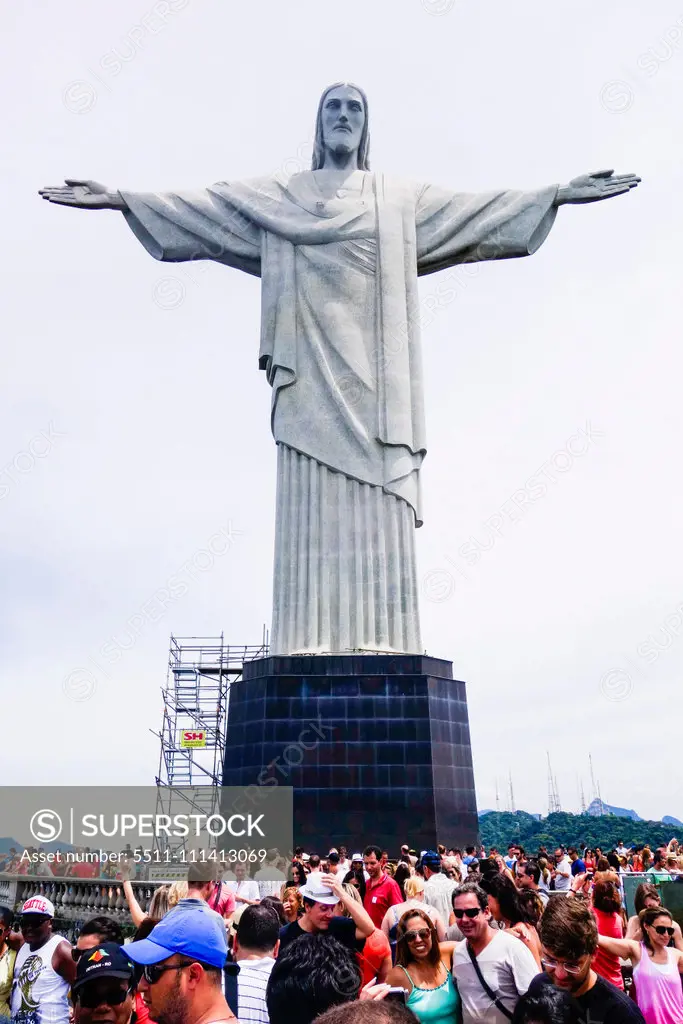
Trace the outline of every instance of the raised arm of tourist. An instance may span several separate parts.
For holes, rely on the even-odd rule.
[[[347,895],[338,876],[324,875],[321,880],[321,884],[332,891],[343,905],[356,925],[356,939],[368,938],[376,929],[369,915],[362,905]]]
[[[147,916],[141,907],[135,896],[131,881],[127,878],[123,880],[123,890],[128,906],[133,924],[137,928]]]
[[[619,957],[623,959],[630,959],[634,964],[639,962],[641,954],[641,947],[639,943],[629,939],[618,939],[605,936],[599,934],[598,939],[599,947],[611,955]]]

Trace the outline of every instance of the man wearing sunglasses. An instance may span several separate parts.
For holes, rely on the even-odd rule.
[[[11,1005],[12,1021],[17,1024],[69,1024],[68,992],[76,977],[76,965],[71,955],[71,944],[62,936],[51,931],[55,910],[51,901],[37,894],[24,902],[20,915],[20,926],[24,942],[18,951],[15,963]]]
[[[544,985],[552,984],[572,995],[579,1009],[581,1021],[599,1022],[603,1024],[644,1024],[644,1018],[636,1003],[592,969],[592,959],[598,947],[598,932],[594,915],[584,899],[573,895],[565,896],[551,896],[540,923],[541,959],[544,972],[533,981],[529,989],[530,994],[537,995]]]
[[[134,1007],[135,981],[135,970],[121,946],[112,942],[106,942],[86,951],[79,957],[76,980],[72,988],[75,1024],[129,1024]]]
[[[453,956],[453,972],[461,999],[463,1012],[463,1024],[507,1024],[521,995],[526,992],[538,971],[534,957],[521,940],[503,930],[492,928],[487,894],[477,885],[471,882],[462,884],[455,892],[453,898],[453,912],[464,939],[456,944]]]
[[[236,1019],[225,1000],[222,987],[222,972],[227,956],[227,942],[224,923],[207,905],[169,912],[153,929],[148,937],[125,947],[127,955],[144,969],[138,988],[152,1020],[160,1024],[198,1024],[203,1021],[218,1024]]]

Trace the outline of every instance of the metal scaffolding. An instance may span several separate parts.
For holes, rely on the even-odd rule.
[[[178,638],[171,635],[166,685],[162,692],[164,706],[161,731],[153,732],[160,740],[160,759],[156,784],[158,788],[157,813],[171,813],[178,810],[178,797],[191,804],[196,813],[214,814],[218,809],[218,791],[222,781],[230,685],[241,678],[244,662],[269,656],[268,638],[265,628],[261,645],[230,645],[225,643],[224,634],[217,638],[191,637]]]

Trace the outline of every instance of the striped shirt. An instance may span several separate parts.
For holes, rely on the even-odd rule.
[[[256,960],[238,960],[240,970],[237,978],[238,988],[238,1017],[240,1024],[269,1024],[269,1019],[266,1002],[266,990],[271,971],[275,961],[273,957],[265,956]]]

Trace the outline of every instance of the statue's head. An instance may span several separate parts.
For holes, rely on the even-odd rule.
[[[355,152],[357,156],[357,167],[362,170],[369,170],[369,134],[367,97],[362,89],[351,83],[341,83],[332,84],[323,92],[318,106],[312,164],[312,169],[317,170],[324,166],[327,153],[344,153]]]

